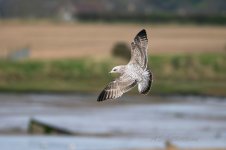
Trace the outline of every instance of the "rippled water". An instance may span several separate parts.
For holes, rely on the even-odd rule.
[[[226,99],[222,98],[200,97],[162,97],[126,96],[116,101],[107,101],[103,103],[96,102],[96,95],[66,95],[32,94],[18,95],[0,94],[0,132],[5,134],[26,133],[30,119],[34,118],[41,121],[65,129],[83,136],[69,137],[38,137],[22,136],[20,145],[27,147],[36,145],[29,145],[30,141],[40,145],[44,140],[49,149],[54,149],[51,143],[60,143],[70,149],[70,144],[74,144],[81,150],[106,148],[111,149],[160,147],[163,147],[164,141],[169,140],[185,147],[226,147]],[[0,136],[0,146],[12,140],[16,141],[17,137],[7,136]],[[42,148],[42,146],[37,147]]]

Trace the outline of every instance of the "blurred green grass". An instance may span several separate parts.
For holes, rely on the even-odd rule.
[[[76,59],[54,60],[50,61],[38,60],[16,61],[0,60],[0,91],[3,92],[98,92],[103,88],[115,77],[108,74],[112,67],[120,63],[114,59],[112,59],[97,61],[86,58],[82,58],[80,59]],[[156,94],[160,95],[169,94],[198,94],[203,95],[226,96],[226,53],[204,53],[200,54],[188,54],[166,55],[155,55],[149,57],[149,65],[153,73],[154,80],[151,94]],[[132,92],[136,93],[136,89]]]

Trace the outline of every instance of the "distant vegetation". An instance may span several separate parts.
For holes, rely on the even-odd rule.
[[[112,67],[118,64],[113,59],[109,60],[96,61],[87,59],[73,59],[69,60],[38,61],[20,61],[20,62],[1,60],[0,63],[0,91],[3,92],[97,92],[106,86],[107,83],[113,79],[113,76],[108,74]],[[226,53],[208,53],[206,54],[181,54],[170,56],[158,55],[149,57],[149,64],[154,75],[154,80],[151,94],[198,94],[207,95],[226,96]],[[133,90],[133,92],[137,92],[137,90]]]
[[[89,0],[47,0],[43,1],[37,0],[0,0],[0,18],[6,19],[9,18],[35,19],[40,18],[44,18],[59,19],[67,21],[71,20],[90,21],[122,22],[166,22],[193,23],[197,23],[226,24],[226,5],[225,0],[158,0],[132,0],[134,1],[126,0],[104,0],[106,1],[98,0],[93,1]]]
[[[130,60],[130,56],[131,58],[130,54],[131,52],[130,48],[127,43],[121,42],[119,42],[115,44],[112,50],[112,56],[113,56],[125,59],[126,60]]]
[[[170,23],[189,24],[194,24],[201,25],[205,24],[216,25],[225,25],[226,23],[226,15],[202,15],[204,14],[196,15],[186,15],[186,16],[178,14],[156,13],[158,14],[143,15],[137,14],[139,15],[128,15],[128,16],[117,14],[111,17],[103,15],[79,15],[78,18],[80,21],[87,22],[91,22],[104,21],[110,23],[115,23],[119,22],[126,23]]]

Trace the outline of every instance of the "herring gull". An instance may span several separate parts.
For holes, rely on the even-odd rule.
[[[110,73],[119,73],[120,77],[117,78],[113,81],[108,84],[103,90],[98,97],[97,101],[102,101],[110,99],[115,99],[121,96],[125,93],[127,92],[137,85],[138,85],[138,90],[140,94],[144,94],[147,95],[150,90],[152,82],[152,74],[147,65],[148,61],[147,51],[148,47],[148,42],[147,35],[145,29],[143,29],[135,36],[134,40],[131,44],[131,58],[128,64],[127,65],[123,65],[117,66],[112,69]]]

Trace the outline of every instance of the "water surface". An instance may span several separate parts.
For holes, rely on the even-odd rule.
[[[81,149],[87,150],[92,148],[100,149],[100,147],[112,149],[120,149],[158,147],[163,147],[164,141],[169,140],[183,147],[226,147],[226,99],[222,98],[204,97],[173,97],[129,96],[125,96],[117,100],[100,103],[96,102],[97,95],[67,95],[41,94],[0,94],[0,132],[2,135],[0,138],[0,145],[15,140],[20,136],[21,141],[19,145],[27,147],[31,146],[28,142],[33,142],[37,144],[46,141],[48,145],[52,143],[58,143],[59,140],[66,141],[61,144],[66,145],[74,144]],[[66,129],[78,135],[74,137],[54,137],[52,136],[48,138],[43,136],[33,137],[26,135],[29,122],[32,118],[60,128]],[[48,149],[52,148],[55,146],[49,146]],[[9,136],[2,136],[8,134]],[[17,136],[11,136],[16,134]]]

